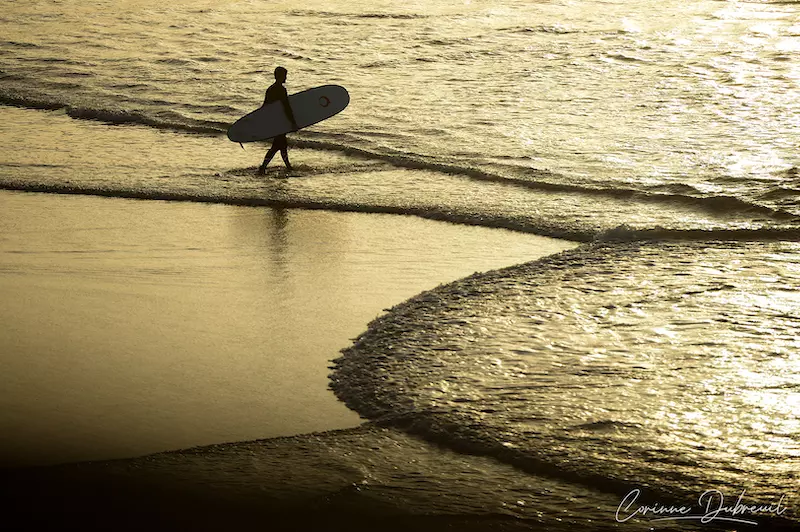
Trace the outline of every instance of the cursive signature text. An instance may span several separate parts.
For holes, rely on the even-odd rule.
[[[735,501],[731,504],[720,490],[712,489],[704,491],[698,499],[698,509],[692,506],[666,505],[658,503],[646,504],[636,504],[641,494],[641,490],[637,488],[630,491],[622,500],[616,511],[615,516],[617,522],[626,522],[638,515],[651,517],[651,521],[694,520],[707,524],[716,521],[755,525],[759,524],[751,518],[760,514],[772,514],[780,516],[788,509],[784,501],[786,495],[782,495],[776,504],[748,504],[743,501],[747,490],[743,489]]]

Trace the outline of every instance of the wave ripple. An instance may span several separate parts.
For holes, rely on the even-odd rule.
[[[423,294],[395,308],[375,322],[336,362],[332,387],[339,397],[364,416],[414,432],[457,449],[487,454],[530,471],[575,480],[622,494],[637,486],[681,500],[693,499],[711,486],[738,494],[744,485],[751,495],[774,501],[796,489],[791,477],[800,465],[800,447],[792,405],[798,398],[791,384],[800,367],[796,356],[800,309],[800,246],[795,243],[693,242],[586,246],[529,264],[474,276]]]

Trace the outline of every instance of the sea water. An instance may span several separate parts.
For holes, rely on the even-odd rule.
[[[743,489],[760,503],[796,495],[800,461],[798,372],[800,164],[800,9],[796,2],[682,1],[527,2],[478,0],[409,2],[286,2],[177,0],[173,2],[81,2],[7,1],[0,22],[0,103],[47,112],[37,135],[16,136],[13,121],[4,121],[5,150],[0,185],[10,189],[407,214],[571,239],[588,245],[550,260],[471,278],[414,299],[376,322],[340,360],[332,378],[339,397],[361,413],[456,448],[480,452],[523,468],[623,492],[642,486],[681,501],[718,486],[734,496]],[[262,152],[225,144],[224,131],[235,119],[258,106],[278,64],[288,68],[290,93],[327,82],[346,85],[353,99],[343,114],[291,137],[297,180],[254,177]],[[96,157],[105,137],[121,134],[114,124],[149,129],[164,142],[148,142],[117,155],[112,171]],[[48,134],[47,120],[91,119],[96,136],[76,138]],[[87,157],[59,158],[58,144],[85,142]]]

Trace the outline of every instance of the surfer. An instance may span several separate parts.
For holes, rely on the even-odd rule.
[[[279,66],[274,70],[275,82],[267,90],[265,95],[264,106],[277,101],[281,101],[287,117],[290,121],[294,130],[299,129],[290,105],[286,88],[283,85],[287,77],[287,70],[283,67]],[[264,160],[259,168],[258,173],[264,175],[267,165],[279,150],[288,171],[292,170],[288,155],[288,142],[285,134],[274,137],[271,147],[266,154]]]

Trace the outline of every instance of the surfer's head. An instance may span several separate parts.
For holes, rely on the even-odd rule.
[[[281,83],[285,82],[287,77],[287,69],[281,66],[279,66],[275,68],[274,74],[276,81],[280,82]]]

